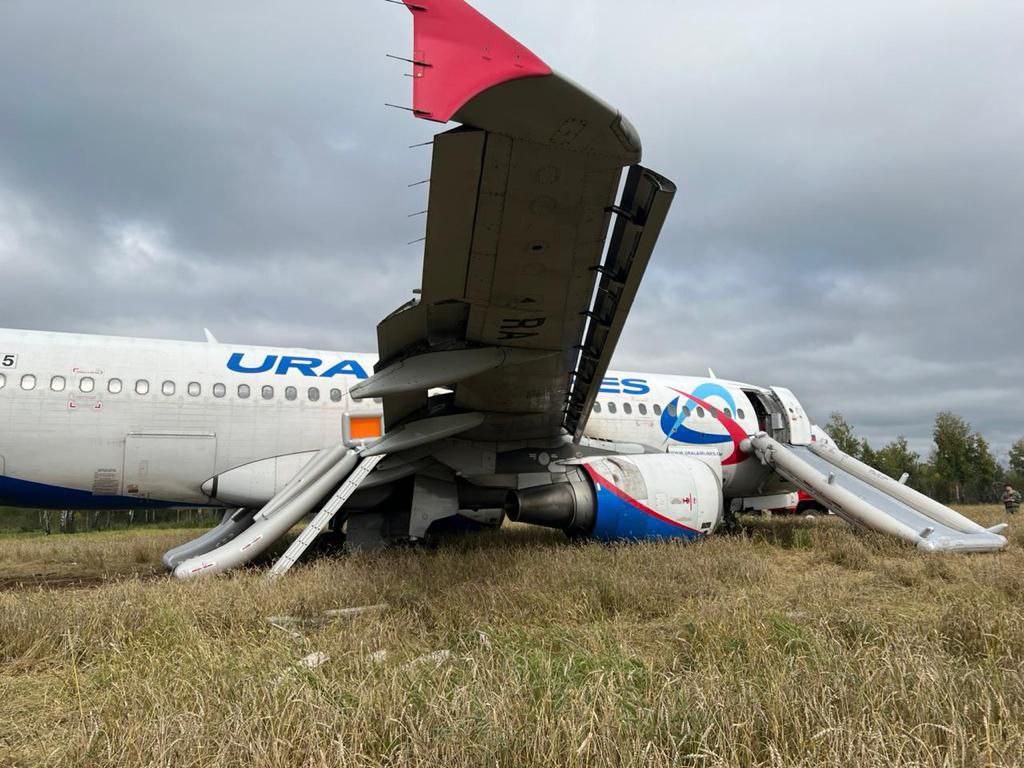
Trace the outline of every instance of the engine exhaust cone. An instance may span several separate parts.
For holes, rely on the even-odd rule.
[[[566,482],[556,484],[509,492],[505,500],[504,510],[507,517],[514,522],[518,522],[573,532],[588,532],[593,524],[595,506],[593,493],[589,485]]]

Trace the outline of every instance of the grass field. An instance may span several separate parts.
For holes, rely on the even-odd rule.
[[[258,571],[186,585],[156,574],[159,553],[190,536],[182,531],[139,531],[57,537],[17,536],[0,541],[0,766],[527,766],[1014,766],[1024,764],[1024,534],[1015,530],[1009,551],[998,555],[927,556],[880,537],[851,532],[835,519],[799,520],[751,521],[747,537],[718,537],[699,545],[573,546],[557,534],[516,528],[439,547],[315,561],[269,586]],[[387,609],[320,622],[326,610],[385,603]],[[968,512],[987,525],[1000,521],[1000,510],[978,507]],[[307,619],[275,627],[266,618],[281,615]],[[320,666],[299,663],[318,652]]]

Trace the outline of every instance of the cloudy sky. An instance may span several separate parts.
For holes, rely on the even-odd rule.
[[[477,6],[558,68],[620,107],[644,136],[645,162],[679,182],[680,195],[617,354],[617,367],[696,374],[712,366],[720,376],[791,387],[821,423],[836,408],[876,443],[904,433],[926,454],[934,412],[951,408],[986,434],[1001,454],[1024,429],[1024,7],[1018,0],[862,0],[856,3],[813,0],[575,0],[478,0]],[[424,208],[426,188],[406,185],[429,175],[429,151],[407,146],[429,139],[433,127],[382,105],[410,102],[403,66],[383,56],[411,49],[411,21],[405,9],[376,0],[291,1],[0,0],[0,326],[198,339],[207,325],[226,341],[372,351],[375,323],[419,286],[421,220],[405,217]]]

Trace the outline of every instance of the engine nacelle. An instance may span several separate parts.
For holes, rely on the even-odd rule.
[[[723,512],[722,478],[708,463],[691,457],[667,454],[596,457],[568,473],[565,480],[553,484],[511,492],[506,499],[505,511],[510,520],[561,529],[574,536],[587,536],[600,540],[648,540],[678,538],[693,539],[712,532],[720,522]]]
[[[316,455],[315,451],[306,452],[267,458],[236,467],[206,481],[202,486],[202,491],[209,496],[227,505],[258,509],[268,502],[278,492]]]

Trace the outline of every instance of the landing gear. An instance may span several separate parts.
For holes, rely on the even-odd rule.
[[[347,517],[339,515],[332,520],[329,528],[317,537],[312,547],[313,552],[317,555],[332,557],[344,554],[347,539],[346,526]]]
[[[736,513],[732,509],[730,504],[726,504],[722,520],[718,528],[718,532],[727,535],[743,535],[745,530]]]
[[[814,500],[800,501],[795,512],[800,516],[820,514],[828,514],[828,510],[818,502]]]

